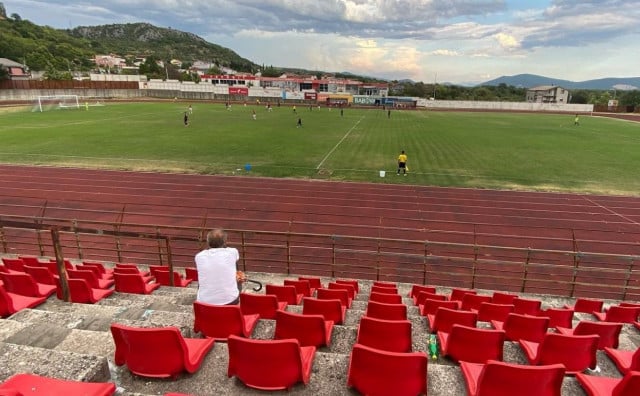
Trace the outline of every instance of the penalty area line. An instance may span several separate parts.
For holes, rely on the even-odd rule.
[[[321,167],[328,158],[350,134],[359,124],[364,117],[364,114],[345,134],[340,140],[326,155],[322,160],[316,167],[315,169],[317,170],[321,168]]]

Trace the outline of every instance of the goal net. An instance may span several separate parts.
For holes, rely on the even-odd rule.
[[[79,99],[78,95],[55,95],[51,96],[38,96],[37,100],[34,104],[33,111],[40,111],[40,112],[57,109],[79,109],[80,107]]]

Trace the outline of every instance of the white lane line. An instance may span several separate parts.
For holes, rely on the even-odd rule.
[[[322,160],[316,167],[316,170],[320,169],[321,167],[324,163],[329,157],[338,147],[350,134],[353,130],[357,127],[364,117],[364,114],[346,133],[341,139],[327,154]]]

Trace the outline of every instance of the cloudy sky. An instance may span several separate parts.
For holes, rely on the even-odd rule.
[[[478,83],[505,75],[528,73],[576,81],[607,77],[640,76],[640,0],[311,0],[1,0],[9,14],[15,13],[38,24],[61,28],[118,23],[144,22],[194,33],[211,42],[230,48],[242,56],[260,64],[330,71],[344,71],[390,79],[410,79],[427,82]]]

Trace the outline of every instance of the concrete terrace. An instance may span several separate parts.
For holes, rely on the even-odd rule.
[[[186,288],[161,287],[150,295],[116,293],[94,305],[65,303],[52,296],[43,304],[33,309],[26,309],[0,321],[0,382],[15,373],[27,372],[67,379],[117,383],[117,395],[159,395],[169,392],[180,392],[195,395],[250,395],[268,393],[250,389],[234,378],[227,378],[228,350],[225,343],[217,342],[205,359],[199,371],[192,375],[181,374],[176,381],[145,378],[132,375],[125,366],[118,367],[113,364],[114,345],[108,328],[113,322],[142,327],[177,326],[186,337],[199,337],[193,330],[193,313],[192,304],[196,296],[197,282]],[[360,292],[347,313],[345,323],[334,327],[331,346],[320,348],[315,355],[310,383],[306,386],[298,384],[290,392],[271,392],[272,394],[305,395],[341,395],[358,394],[346,387],[346,382],[350,351],[355,342],[358,323],[366,308],[372,281],[359,280]],[[430,359],[427,372],[428,394],[436,396],[466,395],[464,381],[458,365],[446,358],[440,357],[435,361]],[[412,323],[413,350],[427,352],[427,322],[408,295],[412,284],[398,283],[398,290],[408,308],[409,319]],[[624,325],[618,349],[631,350],[640,347],[640,332],[631,325]],[[603,352],[598,351],[598,371],[592,374],[612,377],[621,377],[614,364]],[[517,343],[506,341],[504,348],[504,361],[526,364],[526,358]],[[522,297],[543,300],[543,308],[560,307],[566,303],[572,304],[574,299],[544,295],[521,294]],[[272,339],[276,321],[261,319],[251,337],[258,339]],[[250,278],[265,283],[282,284],[284,279],[294,279],[298,277],[263,273],[247,273]],[[566,376],[563,385],[562,396],[580,396],[586,395],[574,377]],[[596,320],[590,314],[575,313],[574,325],[581,320]],[[289,305],[286,310],[300,313],[303,306]],[[438,288],[438,294],[449,294],[450,288]],[[478,294],[491,294],[493,290],[478,290]],[[478,321],[478,327],[489,327],[488,323]],[[619,301],[606,300],[605,307]],[[330,278],[322,278],[323,284],[330,282]],[[254,293],[248,285],[244,292]]]

